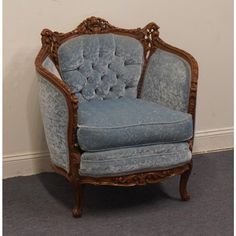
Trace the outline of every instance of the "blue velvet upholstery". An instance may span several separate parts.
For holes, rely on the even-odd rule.
[[[110,99],[101,101],[96,100],[80,104],[78,111],[78,122],[79,126],[78,133],[78,139],[80,147],[85,151],[94,151],[131,146],[165,143],[181,142],[187,140],[192,137],[192,118],[190,114],[172,110],[161,105],[134,98],[121,98],[119,99]]]
[[[145,75],[141,99],[136,99],[137,87],[141,74],[143,63],[143,48],[140,42],[130,37],[111,34],[84,35],[68,40],[60,46],[58,52],[61,77],[52,61],[47,57],[42,66],[62,80],[63,79],[76,94],[79,100],[78,117],[78,130],[77,135],[80,148],[86,152],[82,153],[79,174],[96,177],[109,176],[117,176],[132,173],[171,168],[191,161],[191,154],[187,142],[192,136],[192,116],[187,114],[190,80],[190,68],[184,60],[176,55],[159,49],[151,56]],[[38,75],[39,86],[40,104],[44,128],[52,162],[67,171],[69,170],[69,159],[67,129],[68,125],[68,111],[65,96],[46,79]]]
[[[50,154],[51,160],[54,164],[68,171],[69,167],[69,157],[67,136],[68,113],[67,104],[64,95],[51,83],[39,74],[38,75],[39,89],[39,93],[40,107],[43,120],[44,129],[49,150]],[[59,78],[59,74],[57,70],[52,61],[47,57],[43,64],[43,65],[47,70],[54,74]]]
[[[175,167],[190,162],[192,157],[187,143],[177,143],[173,144],[165,144],[153,145],[141,147],[125,148],[113,150],[97,152],[84,152],[81,157],[80,169],[79,171],[80,175],[85,176],[101,177],[108,176],[116,176],[139,172],[143,172],[148,171],[157,170]]]
[[[190,68],[188,63],[182,58],[181,58],[175,54],[164,51],[158,48],[155,53],[151,57],[146,70],[145,74],[144,81],[141,98],[146,99],[144,100],[155,102],[176,110],[187,112],[188,108],[189,95],[191,76]]]
[[[143,62],[143,46],[139,41],[131,37],[112,34],[97,34],[93,35],[83,35],[69,40],[60,46],[58,53],[60,68],[63,80],[69,85],[73,92],[76,92],[80,103],[86,100],[100,100],[112,98],[127,97],[136,97],[137,93],[137,86],[140,78]]]

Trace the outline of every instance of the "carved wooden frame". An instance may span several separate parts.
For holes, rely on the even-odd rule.
[[[196,92],[197,93],[198,66],[197,62],[189,53],[165,43],[159,36],[158,26],[154,23],[150,23],[143,28],[131,29],[126,29],[118,28],[110,24],[106,20],[96,17],[90,17],[84,21],[72,31],[65,33],[52,32],[50,29],[44,29],[41,34],[42,36],[42,47],[36,58],[35,63],[37,72],[54,85],[58,89],[62,92],[66,99],[69,113],[68,132],[69,158],[69,171],[67,172],[63,169],[52,164],[52,166],[56,172],[66,177],[73,186],[75,190],[75,195],[76,203],[73,209],[73,216],[77,217],[81,215],[81,203],[82,185],[87,184],[122,186],[128,186],[143,185],[151,183],[157,183],[169,177],[179,175],[181,176],[180,181],[180,193],[182,200],[188,200],[189,196],[186,190],[187,183],[192,167],[192,162],[174,168],[141,173],[132,174],[121,176],[103,177],[97,178],[79,175],[80,157],[83,151],[79,147],[76,134],[77,128],[77,115],[78,101],[75,95],[65,83],[43,67],[42,64],[46,57],[49,56],[55,64],[59,71],[57,50],[62,43],[74,37],[85,34],[98,34],[111,33],[130,36],[138,40],[142,43],[144,50],[144,63],[138,89],[137,97],[139,97],[141,93],[144,78],[144,74],[150,57],[155,51],[158,48],[175,54],[182,58],[189,63],[191,72],[191,80],[188,113],[192,114],[193,120],[193,126],[195,126]],[[193,138],[188,141],[190,150],[192,151],[193,142]]]

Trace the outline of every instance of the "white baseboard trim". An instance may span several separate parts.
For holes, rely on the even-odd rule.
[[[196,132],[194,142],[193,153],[196,154],[210,152],[218,151],[228,149],[232,149],[234,146],[234,128],[232,127],[228,127],[226,128],[217,129],[209,130],[205,130]]]
[[[49,153],[42,152],[40,153],[28,153],[16,155],[12,155],[4,156],[3,159],[3,179],[7,178],[19,176],[26,176],[36,174],[43,172],[51,172],[52,170],[51,166],[50,165]]]
[[[52,170],[50,164],[49,157],[49,153],[45,152],[37,153],[28,153],[16,155],[8,155],[3,157],[3,179],[7,178],[19,176],[26,176],[36,174],[43,172],[51,172]],[[200,131],[196,132],[193,153],[196,154],[223,150],[232,149],[234,144],[233,143],[233,136],[234,130],[232,126],[228,128],[209,130]]]

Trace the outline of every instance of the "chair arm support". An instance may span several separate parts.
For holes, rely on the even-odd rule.
[[[197,95],[198,67],[197,62],[193,56],[187,52],[181,49],[175,47],[166,43],[158,37],[157,46],[151,51],[146,71],[142,89],[141,97],[149,101],[158,102],[171,108],[177,110],[184,112],[191,113],[193,120],[193,132],[195,128],[196,93]],[[190,149],[192,150],[193,138],[189,141],[190,145]]]
[[[51,158],[53,164],[63,169],[68,173],[72,170],[71,166],[74,161],[74,153],[79,153],[76,131],[77,131],[77,115],[78,103],[77,98],[74,93],[71,92],[69,88],[60,77],[60,75],[55,66],[49,57],[47,48],[43,47],[40,51],[35,61],[36,69],[38,75],[40,104],[46,138]]]
[[[160,48],[174,54],[175,54],[182,58],[189,64],[191,74],[190,72],[191,79],[190,80],[189,97],[188,108],[187,112],[191,114],[192,114],[193,121],[194,127],[195,125],[195,118],[197,91],[198,79],[199,73],[199,69],[198,64],[195,58],[189,53],[183,50],[173,46],[167,43],[160,39],[159,38]]]
[[[188,110],[187,112],[192,115],[193,123],[193,136],[189,141],[189,147],[191,151],[192,151],[194,139],[195,125],[196,113],[197,93],[198,80],[199,72],[199,67],[197,62],[195,58],[189,53],[183,50],[172,46],[168,44],[161,40],[163,47],[163,49],[167,50],[167,51],[176,53],[177,55],[181,57],[189,63],[191,73],[190,88],[189,95]]]

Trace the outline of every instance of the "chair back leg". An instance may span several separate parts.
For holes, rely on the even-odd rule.
[[[190,196],[188,192],[187,191],[187,184],[189,177],[191,173],[192,167],[192,161],[189,165],[189,169],[182,174],[181,173],[179,188],[180,194],[182,201],[188,201],[190,198]]]

